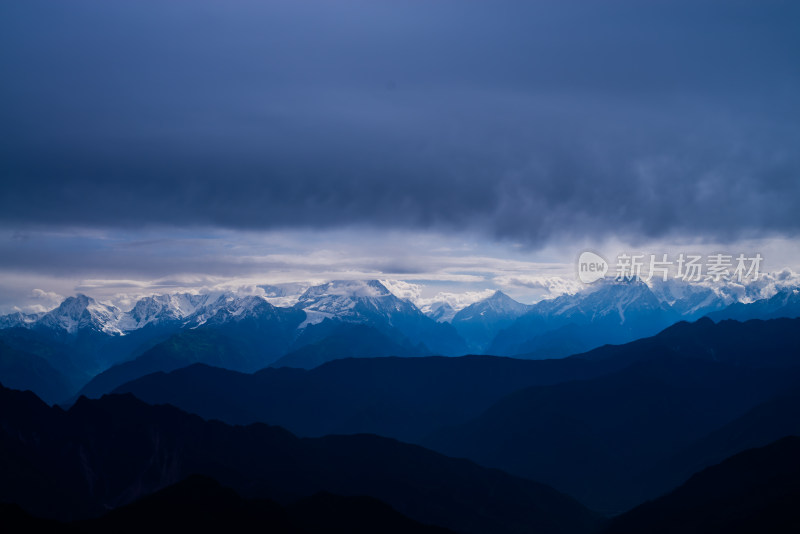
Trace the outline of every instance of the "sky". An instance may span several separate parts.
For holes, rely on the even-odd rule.
[[[791,0],[423,1],[84,1],[0,0],[0,312],[44,310],[77,291],[120,302],[146,293],[341,278],[376,278],[418,284],[426,299],[441,293],[480,295],[498,288],[527,303],[574,287],[575,260],[582,250],[596,250],[611,258],[623,251],[762,253],[767,270],[800,269],[800,31],[800,4]]]

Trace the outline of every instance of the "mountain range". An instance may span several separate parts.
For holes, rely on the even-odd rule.
[[[0,504],[0,511],[22,526],[48,520],[48,528],[87,531],[112,525],[126,513],[147,515],[147,496],[162,490],[182,501],[201,490],[221,498],[220,518],[230,516],[227,505],[279,530],[312,531],[320,526],[300,522],[292,510],[303,509],[302,518],[339,506],[379,516],[375,521],[396,521],[414,531],[434,526],[458,532],[625,532],[651,528],[667,510],[677,510],[671,532],[721,519],[721,501],[703,501],[704,492],[714,491],[742,510],[742,525],[774,509],[779,526],[791,521],[793,470],[780,479],[778,463],[765,465],[763,480],[740,470],[739,453],[766,445],[780,457],[793,448],[780,438],[800,433],[800,319],[678,321],[652,336],[556,359],[526,359],[480,355],[456,357],[431,356],[426,345],[411,340],[433,324],[442,341],[505,319],[508,331],[538,306],[522,308],[501,293],[471,307],[451,324],[432,320],[375,284],[315,287],[291,307],[275,306],[262,297],[220,297],[183,319],[155,320],[124,334],[105,332],[97,318],[110,317],[88,303],[73,323],[51,322],[0,330],[0,363],[14,382],[54,388],[61,373],[50,361],[77,366],[86,347],[133,347],[134,357],[114,364],[91,380],[69,410],[47,405],[32,394],[0,388]],[[596,322],[677,311],[654,296],[658,291],[636,281],[601,285],[577,299],[547,302],[554,322],[564,313],[578,321],[611,295],[631,297],[594,318]],[[767,300],[721,309],[741,314],[791,313],[794,292],[786,289]],[[747,509],[738,504],[774,486],[775,492]],[[745,481],[735,492],[718,490],[733,476]],[[349,516],[330,519],[344,530],[355,529]],[[342,357],[329,359],[330,346]],[[600,515],[616,517],[606,525]]]
[[[206,421],[170,406],[150,406],[129,395],[111,395],[95,401],[83,398],[67,411],[46,405],[31,393],[0,388],[0,502],[11,502],[36,517],[66,521],[89,519],[124,506],[196,474],[209,477],[238,492],[244,499],[268,499],[286,507],[323,492],[346,497],[366,496],[384,502],[413,521],[466,533],[515,533],[520,532],[588,533],[598,525],[599,517],[570,498],[546,486],[400,442],[373,435],[335,436],[301,440],[280,427],[262,425],[232,426],[216,421]]]
[[[769,298],[746,303],[734,301],[734,293],[700,285],[643,282],[637,279],[624,281],[605,280],[578,292],[528,305],[517,302],[499,291],[456,312],[450,305],[431,306],[427,315],[411,302],[398,297],[379,281],[336,281],[309,287],[294,297],[286,295],[286,289],[266,286],[272,296],[225,293],[155,295],[141,299],[127,312],[84,295],[66,298],[57,308],[42,314],[15,313],[0,318],[0,377],[21,388],[31,388],[50,402],[63,401],[84,388],[84,394],[97,395],[148,372],[169,371],[195,362],[248,372],[271,366],[314,367],[335,359],[359,357],[494,354],[530,359],[559,358],[610,343],[623,343],[655,333],[680,320],[692,320],[707,313],[716,320],[798,316],[797,289],[783,288]],[[213,351],[202,339],[216,339]]]
[[[281,425],[303,436],[370,432],[418,443],[451,456],[469,458],[481,464],[545,482],[604,513],[617,513],[664,492],[686,476],[731,454],[800,430],[800,419],[792,404],[800,387],[800,339],[796,335],[800,319],[755,320],[744,323],[728,320],[716,324],[708,318],[692,323],[681,322],[652,337],[617,346],[605,346],[580,355],[554,360],[524,360],[483,356],[455,358],[389,358],[337,360],[313,369],[267,369],[251,375],[197,365],[166,373],[155,373],[119,387],[117,393],[129,392],[150,403],[175,405],[205,417],[237,424],[259,421]],[[748,423],[758,409],[763,426]],[[766,417],[768,410],[784,416]]]

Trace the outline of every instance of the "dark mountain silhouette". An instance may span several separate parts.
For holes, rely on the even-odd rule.
[[[652,492],[678,486],[692,474],[747,449],[761,447],[788,435],[800,435],[800,390],[792,390],[758,405],[742,416],[714,431],[686,448],[672,458],[642,476],[642,485],[656,482],[660,485]]]
[[[241,425],[258,421],[281,425],[302,436],[319,436],[327,434],[368,432],[413,442],[442,426],[466,422],[509,393],[529,385],[554,383],[606,374],[617,367],[614,361],[588,362],[580,359],[531,361],[483,356],[464,357],[382,358],[337,360],[308,371],[297,369],[265,369],[251,376],[198,365],[170,372],[150,375],[121,386],[116,392],[130,392],[150,403],[168,403],[207,417]]]
[[[186,479],[122,507],[115,509],[99,518],[66,523],[35,518],[15,505],[0,505],[0,519],[6,532],[97,533],[135,533],[148,532],[169,534],[182,531],[215,532],[296,534],[358,533],[369,534],[376,532],[392,534],[414,533],[429,534],[453,532],[444,528],[425,525],[407,518],[380,501],[367,497],[344,497],[322,492],[285,506],[266,500],[243,499],[234,491],[207,477],[192,475]]]
[[[673,492],[651,502],[646,503],[611,521],[603,533],[608,534],[646,533],[657,534],[736,534],[755,533],[764,534],[793,533],[800,530],[800,439],[792,435],[762,448],[747,450],[697,474]]]
[[[800,320],[757,321],[743,324],[731,321],[718,324],[706,319],[693,323],[678,323],[656,336],[625,345],[601,347],[591,352],[560,360],[531,361],[483,356],[455,358],[392,358],[333,361],[313,370],[267,369],[249,376],[196,366],[166,374],[153,374],[122,386],[116,391],[133,393],[147,402],[172,404],[203,416],[238,424],[258,421],[281,425],[300,435],[317,436],[333,433],[371,432],[415,443],[439,428],[467,422],[508,394],[528,386],[547,385],[608,375],[639,361],[669,355],[714,359],[714,354],[724,354],[731,362],[748,361],[758,364],[762,347],[772,355],[762,359],[764,366],[782,357],[791,366],[800,348],[792,335]]]
[[[545,482],[577,498],[592,508],[610,514],[617,513],[669,489],[664,481],[650,480],[644,488],[641,475],[719,427],[742,415],[753,406],[770,398],[777,391],[800,384],[800,370],[754,369],[684,358],[661,358],[636,364],[617,374],[597,379],[524,389],[509,396],[469,423],[437,432],[420,443],[450,456],[469,458],[479,463]]]
[[[235,427],[191,415],[170,406],[149,406],[129,395],[106,396],[99,400],[81,399],[68,411],[46,405],[32,394],[1,388],[0,401],[0,501],[18,504],[30,514],[47,518],[76,519],[99,515],[109,508],[117,508],[195,474],[210,476],[249,499],[272,499],[284,505],[323,491],[344,496],[369,496],[385,502],[400,513],[422,523],[443,526],[461,532],[588,532],[597,525],[596,517],[571,498],[540,484],[478,466],[468,461],[448,458],[419,447],[372,435],[332,436],[316,439],[300,439],[281,428],[259,424]]]
[[[579,356],[590,361],[613,361],[631,364],[620,372],[590,380],[524,389],[506,397],[470,423],[436,432],[420,443],[449,455],[470,458],[480,463],[546,482],[595,508],[612,514],[661,493],[681,481],[662,473],[658,478],[652,470],[711,432],[744,415],[755,406],[800,383],[800,341],[795,332],[800,321],[787,319],[741,323],[728,320],[717,325],[705,318],[693,324],[680,323],[651,338],[620,346],[607,346]],[[690,474],[674,465],[672,472]]]
[[[595,361],[606,360],[631,363],[670,355],[758,368],[767,367],[776,368],[796,366],[800,364],[800,337],[794,334],[800,326],[800,319],[751,320],[743,323],[735,320],[728,320],[715,323],[710,318],[702,318],[692,323],[679,322],[656,335],[618,346],[605,346],[573,357]]]

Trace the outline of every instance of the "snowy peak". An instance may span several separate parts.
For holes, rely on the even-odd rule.
[[[740,321],[744,321],[752,319],[767,319],[784,317],[789,318],[800,317],[800,288],[786,287],[780,289],[771,297],[748,303],[738,302],[716,312],[709,314],[709,317],[716,321],[727,319],[734,319]]]
[[[45,313],[40,313],[26,314],[18,311],[4,316],[0,316],[0,329],[19,327],[28,327],[38,321]]]
[[[458,312],[453,319],[454,322],[477,320],[515,319],[528,311],[528,306],[513,299],[501,291],[497,290],[494,294],[487,298],[472,304]]]
[[[274,313],[275,307],[267,301],[265,297],[255,295],[239,296],[233,293],[227,292],[215,297],[204,295],[207,299],[207,303],[203,306],[198,308],[197,312],[188,317],[187,324],[193,327],[199,326],[207,323],[218,324],[251,318]]]
[[[502,313],[521,314],[528,310],[528,306],[513,299],[501,291],[498,290],[490,297],[483,302],[486,308]]]
[[[397,314],[423,315],[412,303],[400,299],[392,293],[379,280],[360,281],[338,280],[309,288],[301,295],[295,307],[304,310],[307,315],[307,319],[301,326],[318,323],[327,318],[336,318],[347,321],[354,322],[369,321],[377,318],[386,319],[391,323],[391,318]]]
[[[338,298],[355,299],[387,297],[394,296],[380,281],[376,280],[362,281],[340,280],[337,280],[309,288],[300,296],[299,303],[314,301],[329,300]]]
[[[87,329],[112,335],[121,335],[152,325],[171,325],[177,327],[196,327],[209,322],[218,324],[250,317],[273,317],[288,312],[297,318],[299,309],[307,314],[302,326],[318,323],[327,318],[336,318],[342,321],[393,326],[415,323],[419,329],[427,321],[442,323],[452,322],[459,330],[466,323],[480,323],[491,329],[505,328],[505,321],[523,320],[537,331],[566,324],[592,324],[601,319],[606,324],[628,325],[631,319],[651,320],[658,323],[682,319],[693,320],[707,314],[749,317],[784,316],[800,314],[800,295],[796,286],[785,285],[763,289],[754,300],[748,287],[734,285],[718,287],[709,284],[653,280],[647,283],[637,279],[621,280],[607,279],[594,284],[575,294],[568,294],[529,305],[520,303],[500,291],[457,312],[450,303],[444,300],[426,305],[423,312],[412,302],[399,298],[378,280],[337,280],[307,288],[300,294],[294,292],[306,287],[299,284],[261,287],[262,293],[257,295],[228,292],[159,294],[140,298],[130,311],[123,312],[117,307],[81,294],[67,298],[56,308],[46,313],[28,314],[17,312],[0,317],[0,328],[47,328],[71,334]],[[291,298],[291,303],[278,303],[275,299]]]
[[[369,281],[334,281],[309,288],[300,296],[297,306],[306,309],[330,313],[346,313],[358,304],[365,304],[378,310],[388,308],[401,301],[376,279]]]
[[[628,279],[624,280],[605,280],[585,290],[572,295],[563,295],[554,299],[541,301],[531,308],[530,314],[550,318],[581,318],[591,322],[597,319],[616,317],[622,325],[625,321],[627,316],[634,313],[666,313],[671,312],[670,307],[659,299],[644,282],[638,279]]]
[[[169,295],[156,295],[140,299],[131,310],[121,317],[117,326],[123,332],[134,330],[152,324],[161,324],[183,320],[195,313],[209,300],[209,295],[203,294],[178,293]]]
[[[422,309],[425,315],[438,322],[451,322],[456,314],[456,310],[447,302],[436,302]]]
[[[46,313],[36,324],[42,326],[64,331],[73,334],[82,329],[87,328],[111,334],[119,334],[120,331],[116,324],[122,314],[116,306],[99,303],[90,297],[79,293],[74,297],[67,297],[57,308]]]

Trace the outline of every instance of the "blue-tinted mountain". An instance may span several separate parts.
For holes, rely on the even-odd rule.
[[[38,321],[45,313],[38,313],[26,314],[18,311],[6,315],[0,316],[0,329],[23,327],[31,325]]]
[[[715,534],[780,534],[797,532],[800,524],[800,437],[789,436],[762,448],[747,450],[698,473],[674,491],[651,502],[646,503],[612,520],[603,532],[607,534],[636,534],[644,532],[655,534],[683,534],[692,533]]]
[[[734,302],[739,298],[737,291],[730,287],[724,285],[720,286],[710,286],[699,283],[686,282],[680,279],[673,278],[665,281],[655,278],[649,282],[651,289],[658,299],[668,305],[685,321],[693,321],[708,314],[725,308]],[[746,287],[745,293],[750,288]]]
[[[33,395],[0,387],[0,501],[16,504],[35,516],[67,520],[97,516],[197,474],[215,479],[249,499],[269,499],[285,505],[322,492],[345,496],[366,496],[380,500],[415,521],[473,533],[558,532],[591,532],[597,525],[597,518],[574,500],[540,484],[478,466],[468,461],[449,458],[419,447],[372,435],[332,436],[316,439],[300,439],[278,427],[264,425],[232,426],[188,414],[170,406],[149,406],[131,396],[107,396],[99,400],[81,399],[68,411],[46,405]]]
[[[457,311],[447,302],[436,302],[423,308],[423,310],[427,316],[439,322],[451,322]]]
[[[363,324],[377,329],[396,341],[405,338],[414,346],[422,344],[432,353],[443,355],[461,355],[467,352],[465,343],[450,324],[438,322],[427,316],[412,303],[397,297],[376,279],[369,281],[335,281],[310,288],[300,296],[295,308],[302,310],[307,314],[306,324],[315,324],[326,319],[335,319],[344,322]]]
[[[64,377],[68,385],[68,394],[73,394],[96,374],[118,363],[130,360],[181,329],[180,321],[173,317],[168,309],[158,307],[159,297],[142,299],[130,313],[122,314],[117,308],[100,303],[84,295],[64,299],[59,307],[39,316],[38,320],[16,325],[0,330],[0,341],[17,350],[33,354],[44,360]],[[49,400],[53,398],[46,388],[40,388],[35,391]],[[181,296],[171,296],[174,301]]]
[[[297,344],[301,347],[291,351],[271,365],[275,367],[289,367],[311,369],[329,361],[346,358],[370,358],[395,356],[404,357],[424,356],[428,352],[424,346],[415,347],[406,339],[393,340],[374,327],[361,324],[344,323],[326,319],[321,323],[307,326]],[[318,337],[315,341],[310,341],[305,337]]]
[[[466,353],[466,346],[452,326],[430,319],[411,303],[396,297],[377,281],[336,281],[306,289],[294,307],[277,307],[261,296],[238,296],[232,293],[158,295],[141,299],[127,313],[83,295],[65,299],[59,307],[36,318],[16,314],[5,321],[13,327],[0,330],[0,337],[9,347],[39,356],[67,378],[71,396],[85,386],[85,395],[98,396],[125,382],[151,372],[166,371],[197,362],[250,372],[267,366],[288,355],[281,365],[313,366],[340,357],[419,356],[435,353],[453,355]],[[221,346],[212,350],[202,337],[216,336]],[[198,336],[183,334],[193,330],[216,331]],[[36,392],[51,400],[52,392],[39,388]]]
[[[453,358],[389,358],[334,361],[308,371],[296,369],[268,369],[249,375],[200,366],[151,375],[121,386],[117,392],[131,392],[150,403],[170,403],[203,416],[238,424],[260,421],[281,425],[300,435],[317,436],[332,433],[370,432],[415,442],[439,428],[467,422],[507,395],[527,386],[548,385],[609,375],[638,362],[658,357],[683,354],[700,358],[725,352],[737,366],[734,356],[751,365],[766,365],[784,354],[787,366],[796,358],[797,344],[785,346],[787,333],[798,325],[780,320],[742,324],[732,321],[715,324],[708,319],[693,324],[679,323],[654,337],[621,346],[609,346],[566,359],[536,361],[480,356]],[[773,354],[773,358],[762,358],[758,349],[759,344]]]
[[[528,311],[529,306],[516,301],[498,290],[492,296],[468,306],[456,313],[451,322],[457,331],[468,344],[470,350],[476,353],[484,353],[499,331],[508,327],[519,317]]]
[[[430,346],[464,346],[462,341],[450,324],[440,324],[423,315],[413,304],[397,298],[378,282],[338,282],[312,287],[304,293],[297,305],[291,308],[276,307],[261,297],[237,297],[227,294],[211,300],[186,319],[187,325],[194,325],[190,330],[186,328],[132,360],[115,365],[100,373],[83,388],[81,393],[96,398],[126,382],[156,371],[169,371],[194,363],[203,363],[228,369],[250,372],[272,365],[309,368],[337,358],[396,356],[422,356],[432,353]]]
[[[770,298],[758,300],[748,303],[737,302],[720,311],[708,314],[710,318],[716,321],[731,319],[742,321],[753,319],[768,319],[785,317],[792,318],[800,317],[800,289],[794,288],[783,288]]]
[[[490,354],[505,355],[524,355],[531,358],[562,357],[609,343],[619,344],[654,334],[679,320],[680,316],[667,304],[661,301],[644,282],[635,279],[622,281],[611,280],[603,281],[588,289],[573,295],[565,295],[536,303],[507,328],[500,331],[487,349]]]
[[[96,398],[131,380],[159,371],[170,371],[196,363],[202,363],[223,368],[249,372],[266,367],[286,352],[294,337],[296,328],[306,317],[302,311],[289,308],[278,308],[258,297],[239,299],[221,297],[222,301],[216,303],[212,313],[202,317],[202,327],[182,330],[132,360],[115,365],[95,376],[79,392],[91,398]]]
[[[599,376],[620,369],[615,361],[592,362],[578,359],[537,361],[483,356],[463,357],[381,358],[335,360],[312,370],[292,369],[266,369],[251,375],[197,365],[167,373],[149,375],[119,387],[116,392],[130,392],[147,402],[156,404],[169,403],[207,418],[219,419],[234,424],[245,424],[257,421],[280,425],[301,436],[369,432],[416,443],[435,429],[468,421],[505,396],[523,387]]]
[[[676,486],[688,479],[690,475],[707,467],[719,463],[728,457],[748,449],[765,446],[787,435],[800,435],[800,390],[789,390],[756,406],[740,417],[705,436],[641,477],[643,483],[658,483],[651,493]]]
[[[14,389],[36,391],[47,402],[52,403],[64,400],[71,393],[71,387],[67,378],[50,365],[45,359],[34,354],[18,350],[0,341],[0,376],[5,384]]]
[[[566,360],[614,361],[630,365],[619,372],[594,379],[527,388],[509,395],[469,423],[436,432],[422,443],[446,454],[470,458],[480,463],[546,482],[599,510],[614,514],[668,489],[669,480],[644,480],[643,476],[709,434],[783,391],[790,391],[800,385],[800,339],[796,334],[800,322],[788,319],[742,323],[726,321],[717,325],[707,319],[692,323],[680,323],[651,338],[620,346],[607,346]]]
[[[247,350],[236,339],[222,335],[216,329],[204,328],[181,332],[160,343],[133,360],[115,365],[100,373],[81,389],[80,394],[92,398],[97,398],[126,382],[148,374],[160,371],[169,371],[200,362],[223,368],[243,369],[248,367],[249,361],[245,355]],[[65,400],[65,396],[58,400]]]

